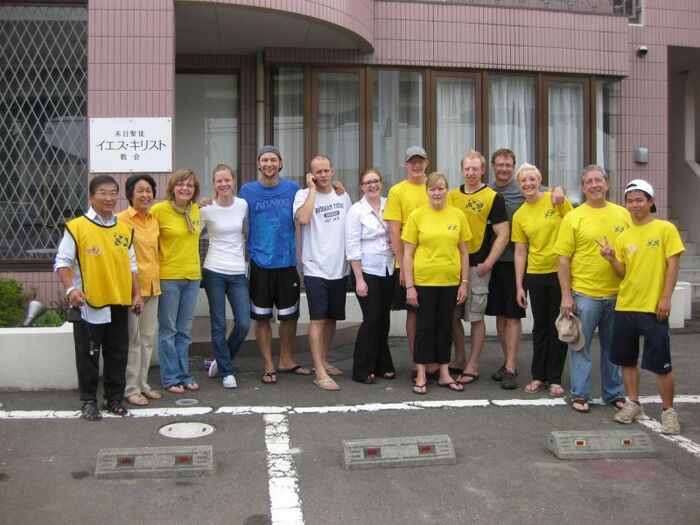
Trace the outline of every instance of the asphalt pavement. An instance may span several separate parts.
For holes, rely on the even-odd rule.
[[[481,379],[458,394],[430,384],[426,397],[411,393],[410,359],[404,338],[392,338],[391,347],[400,377],[367,385],[350,381],[352,344],[340,344],[333,349],[330,360],[346,372],[339,380],[342,391],[322,392],[309,377],[278,375],[278,385],[260,384],[260,360],[255,351],[247,351],[237,359],[239,389],[226,390],[203,372],[201,354],[190,359],[203,390],[181,396],[169,394],[124,418],[106,417],[100,422],[88,422],[76,417],[80,405],[76,392],[0,392],[0,522],[9,524],[42,523],[118,524],[125,523],[183,524],[200,523],[255,524],[276,523],[343,524],[585,523],[648,524],[657,523],[698,524],[700,519],[700,390],[696,381],[700,367],[700,331],[691,328],[672,333],[672,355],[682,436],[669,438],[657,433],[661,410],[651,373],[642,372],[642,391],[649,420],[626,427],[613,422],[614,408],[594,403],[590,414],[576,414],[564,401],[550,398],[546,391],[532,395],[521,390],[530,378],[531,340],[523,339],[518,357],[519,389],[507,392],[488,377],[503,362],[499,342],[489,337],[482,356]],[[214,456],[213,475],[195,478],[100,480],[95,478],[96,457],[101,448],[160,447],[177,445],[212,445]],[[457,462],[452,465],[346,471],[343,462],[342,440],[426,435],[447,434],[453,441]],[[546,449],[550,432],[560,430],[617,430],[625,428],[649,433],[658,455],[647,459],[559,460]],[[214,433],[197,439],[177,440],[161,436],[157,431],[166,424],[191,420],[214,426]],[[600,396],[599,375],[594,368],[593,394]],[[189,407],[174,403],[182,397],[198,401]],[[151,368],[152,386],[158,386],[158,368]],[[297,355],[302,364],[311,364],[308,352]]]

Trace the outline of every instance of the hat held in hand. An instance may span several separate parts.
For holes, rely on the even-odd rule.
[[[555,326],[557,330],[559,339],[568,344],[570,349],[574,351],[579,351],[583,348],[585,341],[582,329],[582,324],[579,318],[572,314],[568,318],[564,313],[560,313],[555,322]]]

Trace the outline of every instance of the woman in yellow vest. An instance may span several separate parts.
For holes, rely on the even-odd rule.
[[[561,301],[561,290],[557,274],[558,257],[553,250],[562,218],[573,208],[568,199],[555,207],[551,202],[551,193],[540,191],[542,179],[540,172],[533,164],[523,164],[516,173],[516,180],[526,200],[513,215],[511,239],[515,244],[516,299],[520,307],[527,308],[527,292],[529,292],[533,318],[533,355],[531,368],[532,380],[525,388],[525,393],[536,393],[547,388],[551,397],[561,397],[566,394],[560,382],[568,347],[560,340],[554,323],[558,315]]]
[[[159,252],[161,291],[158,310],[158,345],[161,379],[164,387],[171,393],[181,394],[188,390],[199,390],[199,385],[189,371],[188,354],[191,341],[191,331],[201,276],[199,251],[200,223],[199,207],[196,203],[200,191],[197,173],[188,169],[182,169],[173,173],[167,184],[166,193],[167,199],[154,205],[150,211],[158,222],[160,231]]]
[[[429,200],[427,205],[418,208],[411,213],[403,230],[401,238],[404,243],[404,259],[402,268],[405,273],[407,303],[416,308],[417,318],[414,352],[417,374],[413,390],[414,394],[423,395],[427,393],[426,365],[432,363],[439,364],[439,376],[438,385],[460,393],[465,388],[450,376],[449,365],[452,341],[452,320],[456,304],[463,304],[467,297],[468,285],[469,257],[467,243],[472,236],[466,217],[461,211],[447,204],[448,183],[444,174],[436,172],[428,176],[425,183]]]
[[[135,250],[140,290],[144,305],[140,313],[129,312],[129,353],[126,371],[126,386],[124,395],[127,402],[140,406],[149,405],[149,399],[159,399],[163,396],[148,385],[148,372],[153,351],[157,346],[158,324],[157,320],[160,291],[158,239],[159,235],[159,224],[150,211],[156,192],[156,182],[149,174],[137,174],[129,177],[125,183],[125,192],[129,205],[127,209],[117,214],[118,220],[134,230],[133,246]]]

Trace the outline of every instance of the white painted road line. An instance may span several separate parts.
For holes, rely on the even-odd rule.
[[[654,419],[647,416],[647,418],[637,422],[648,428],[654,432],[657,433],[663,438],[675,444],[693,455],[698,459],[700,459],[700,445],[680,435],[667,435],[662,433],[662,425]]]
[[[299,491],[298,480],[290,443],[287,415],[280,414],[268,414],[263,417],[265,426],[264,430],[267,453],[267,463],[269,480],[268,485],[271,513],[271,520],[272,524],[297,525],[304,525],[304,520]]]
[[[480,399],[469,399],[422,401],[410,401],[390,403],[373,403],[354,405],[311,406],[305,407],[283,406],[224,406],[216,408],[206,406],[190,407],[130,408],[131,417],[157,417],[190,416],[213,414],[242,415],[267,414],[284,414],[289,415],[304,414],[351,413],[402,410],[440,409],[445,408],[476,408],[525,406],[538,407],[553,407],[567,405],[563,398],[530,398],[526,399],[500,399],[496,400]],[[76,419],[80,417],[80,411],[53,410],[0,410],[0,419]],[[677,395],[674,399],[675,404],[693,404],[700,403],[700,395]],[[660,404],[662,400],[657,396],[640,396],[641,404]],[[604,404],[601,399],[594,399],[591,403],[599,405]]]

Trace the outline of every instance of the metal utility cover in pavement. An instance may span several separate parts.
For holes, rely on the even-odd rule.
[[[425,436],[348,440],[343,441],[345,468],[351,470],[377,468],[423,466],[456,463],[454,448],[450,438],[446,435]]]
[[[642,431],[634,430],[602,430],[600,431],[554,431],[549,434],[548,449],[559,459],[618,459],[652,457],[657,454],[649,435]]]
[[[99,450],[95,475],[97,479],[165,478],[180,477],[195,477],[207,475],[211,475],[213,470],[213,450],[211,446],[178,446],[170,447],[107,449]]]

